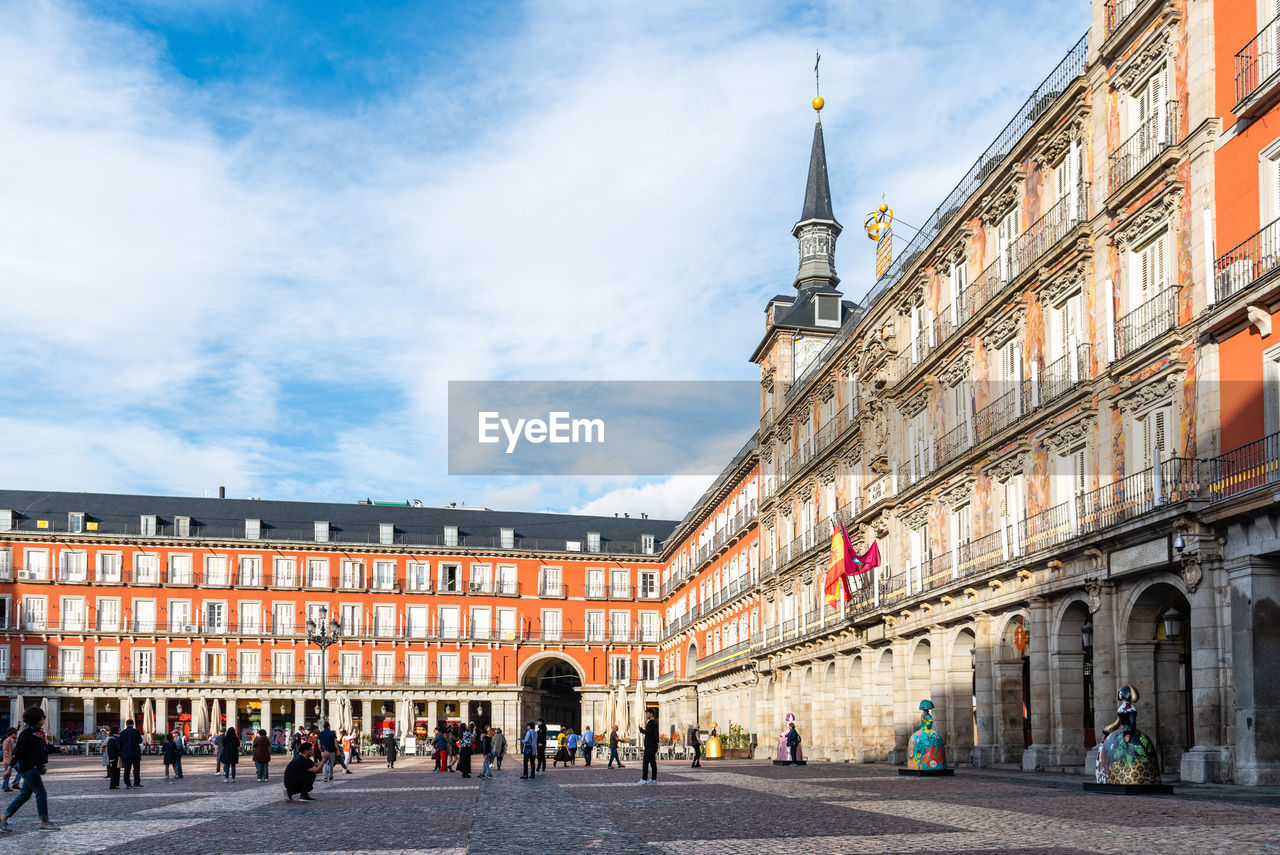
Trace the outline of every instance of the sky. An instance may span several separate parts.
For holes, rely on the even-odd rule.
[[[790,292],[798,257],[790,230],[801,208],[813,127],[814,53],[821,50],[822,119],[836,214],[846,228],[835,257],[846,297],[860,299],[873,282],[873,248],[860,223],[884,196],[896,211],[903,246],[1088,25],[1088,0],[841,2],[329,2],[0,0],[0,484],[7,488],[196,495],[335,501],[406,499],[520,510],[682,517],[712,476],[449,476],[445,436],[449,380],[759,380],[748,358],[764,331],[763,310],[771,295]]]

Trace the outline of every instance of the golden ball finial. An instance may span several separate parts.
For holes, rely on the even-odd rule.
[[[888,207],[886,203],[881,203],[878,210],[882,214],[888,212]]]
[[[813,109],[816,111],[822,111],[824,104],[824,99],[820,96],[816,96],[812,102]]]

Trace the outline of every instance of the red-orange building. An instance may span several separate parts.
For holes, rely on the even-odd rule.
[[[352,725],[366,733],[408,723],[421,735],[437,722],[475,718],[509,728],[539,716],[559,725],[604,725],[616,708],[614,688],[657,679],[661,619],[659,545],[673,528],[671,521],[399,506],[0,491],[0,670],[10,699],[0,716],[15,721],[20,705],[47,701],[53,730],[65,739],[118,723],[151,701],[156,727],[194,729],[201,705],[217,700],[219,717],[243,727],[295,726],[318,718],[322,673],[333,720],[344,700],[350,700]],[[339,640],[324,652],[308,639],[306,621],[338,621]]]

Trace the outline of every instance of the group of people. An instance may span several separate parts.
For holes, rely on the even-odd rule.
[[[474,721],[470,721],[466,726],[436,727],[430,742],[435,772],[459,772],[464,779],[471,777],[473,755],[480,754],[484,761],[478,777],[492,777],[493,769],[500,769],[507,747],[506,737],[501,729],[490,726],[482,728]]]

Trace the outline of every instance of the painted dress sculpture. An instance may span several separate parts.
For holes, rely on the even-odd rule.
[[[1096,767],[1096,782],[1102,784],[1126,784],[1145,785],[1160,784],[1157,756],[1153,742],[1147,735],[1136,728],[1136,709],[1132,703],[1140,699],[1137,689],[1127,685],[1121,687],[1117,695],[1120,702],[1116,720],[1103,730],[1107,735],[1099,749]]]
[[[779,737],[776,760],[781,763],[790,763],[790,754],[789,749],[786,743],[786,738],[791,725],[795,722],[795,716],[789,712],[785,717],[785,725]],[[803,745],[797,745],[796,761],[803,761]]]
[[[933,717],[931,711],[935,705],[929,700],[922,700],[919,707],[921,711],[920,722],[920,729],[913,733],[908,742],[908,755],[907,768],[913,770],[943,770],[947,768],[944,743],[941,737],[933,728]]]

